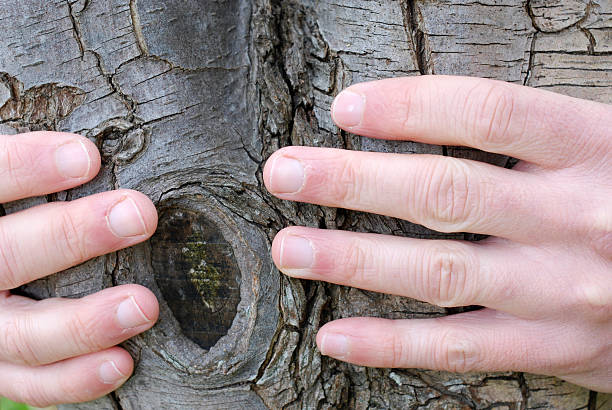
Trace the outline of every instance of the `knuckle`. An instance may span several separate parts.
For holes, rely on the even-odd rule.
[[[398,114],[399,118],[392,118],[401,124],[401,129],[405,131],[407,134],[411,134],[418,130],[431,127],[433,123],[436,119],[430,114],[431,110],[428,102],[437,100],[443,90],[436,81],[428,76],[421,76],[416,81],[412,81],[409,87],[401,87],[390,96],[389,107],[400,107]]]
[[[434,353],[434,360],[439,369],[446,370],[457,373],[465,373],[475,370],[475,364],[477,363],[476,350],[474,343],[463,335],[463,336],[457,334],[452,330],[448,330],[441,335]]]
[[[67,323],[67,333],[68,340],[72,341],[73,345],[79,352],[93,352],[102,350],[106,347],[103,342],[99,340],[99,334],[98,330],[99,324],[92,320],[87,320],[82,317],[80,313],[76,313]]]
[[[359,174],[356,168],[355,162],[347,158],[338,162],[338,167],[331,176],[332,180],[330,184],[330,198],[333,203],[345,205],[358,203],[361,192],[361,185],[359,179]]]
[[[13,315],[2,325],[3,331],[2,344],[3,356],[10,362],[17,363],[21,363],[29,365],[34,365],[39,362],[31,344],[31,339],[28,335],[33,334],[31,326],[28,322],[27,317],[23,315]]]
[[[18,394],[17,401],[20,402],[28,404],[26,405],[34,406],[38,408],[44,408],[56,404],[49,396],[46,390],[36,378],[22,378],[14,384],[13,389]]]
[[[16,254],[16,250],[12,241],[4,228],[0,224],[0,290],[7,290],[15,288],[23,284],[22,283],[19,278],[19,272],[23,271],[21,264],[22,259]]]
[[[598,253],[608,261],[612,261],[612,209],[600,209],[588,215],[584,224],[586,227],[587,237],[591,239],[593,246]]]
[[[468,282],[468,262],[469,258],[464,251],[454,246],[443,246],[445,247],[430,250],[426,270],[429,277],[429,299],[436,305],[443,307],[449,307],[458,306],[473,302],[469,291]]]
[[[594,346],[591,339],[588,341],[581,341],[577,343],[565,343],[553,346],[550,350],[549,357],[544,361],[539,362],[537,367],[545,371],[554,374],[568,374],[584,372],[591,363],[597,363],[602,356],[595,356],[595,353],[603,353]]]
[[[409,348],[408,344],[405,339],[401,336],[401,332],[399,333],[395,332],[391,332],[388,342],[388,348],[384,350],[388,353],[385,365],[386,367],[397,368],[405,367],[409,362]]]
[[[465,106],[466,108],[467,124],[473,124],[467,128],[479,142],[481,147],[501,147],[510,145],[515,142],[516,136],[513,132],[520,123],[517,123],[521,116],[516,115],[515,102],[516,98],[512,88],[505,84],[501,83],[485,81],[479,84],[468,96],[473,93],[479,94],[480,98],[475,98],[473,103],[468,102]],[[523,132],[526,127],[525,120],[523,120],[522,129],[518,133]]]
[[[459,231],[470,223],[473,214],[477,213],[479,205],[477,187],[470,183],[469,172],[466,164],[459,160],[449,159],[441,163],[436,162],[429,173],[428,184],[426,184],[426,191],[422,197],[425,202],[421,208],[426,212],[425,218],[433,227],[446,231]]]
[[[17,196],[29,196],[32,192],[32,188],[28,182],[28,176],[31,172],[31,168],[30,164],[35,163],[29,156],[28,151],[23,149],[19,143],[14,143],[8,142],[3,145],[2,153],[0,153],[0,172],[4,181],[7,186],[11,187],[11,192],[17,192]]]
[[[598,284],[593,281],[593,282],[577,286],[574,298],[575,299],[574,304],[580,311],[584,311],[588,316],[598,322],[608,322],[612,321],[612,288],[609,286]]]
[[[369,246],[365,245],[356,239],[347,246],[344,258],[341,258],[339,262],[338,268],[343,270],[345,279],[347,284],[361,284],[368,281],[368,261],[372,260],[373,258],[372,252]]]
[[[87,401],[92,399],[92,390],[84,390],[82,386],[76,383],[69,378],[65,377],[59,377],[58,380],[58,390],[56,394],[61,397],[63,402],[74,403],[79,403]]]
[[[3,324],[2,345],[2,349],[3,353],[2,356],[11,361],[16,357],[21,355],[21,347],[22,343],[18,333],[17,326],[13,319]]]
[[[54,242],[59,249],[60,255],[64,256],[72,264],[77,264],[83,262],[88,259],[88,256],[82,232],[79,223],[70,212],[67,210],[61,214],[52,227],[52,234],[54,238]]]

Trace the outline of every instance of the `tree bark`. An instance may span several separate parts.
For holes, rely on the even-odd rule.
[[[362,368],[320,356],[314,337],[321,324],[340,317],[367,315],[391,318],[435,317],[463,310],[440,308],[413,300],[320,283],[295,280],[279,275],[269,256],[271,240],[278,229],[291,224],[429,238],[479,239],[471,234],[445,235],[399,220],[374,215],[279,201],[265,192],[261,176],[264,160],[280,146],[303,145],[395,152],[453,155],[511,167],[512,159],[464,148],[372,140],[340,132],[330,121],[330,102],[339,91],[355,82],[391,77],[427,74],[458,74],[495,78],[612,104],[612,0],[510,0],[469,2],[458,0],[130,0],[0,0],[0,20],[5,28],[0,40],[0,134],[46,129],[81,133],[96,142],[103,155],[103,170],[93,182],[74,190],[3,205],[0,215],[44,202],[71,200],[108,189],[129,188],[145,192],[155,203],[161,216],[157,234],[145,244],[96,259],[18,290],[36,298],[84,296],[109,286],[136,282],[153,290],[161,302],[160,322],[152,330],[125,343],[137,363],[135,375],[120,391],[99,400],[66,408],[92,409],[207,408],[378,408],[453,409],[612,408],[612,398],[548,377],[513,372],[463,375],[422,370]]]

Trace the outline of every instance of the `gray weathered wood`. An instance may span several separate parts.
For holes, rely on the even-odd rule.
[[[361,315],[401,318],[435,317],[451,311],[412,300],[319,283],[303,282],[282,277],[272,265],[268,252],[274,233],[289,223],[429,238],[449,237],[400,220],[276,200],[266,193],[261,181],[262,162],[278,147],[294,144],[396,152],[456,155],[506,165],[507,158],[462,148],[371,140],[339,132],[329,118],[330,103],[338,92],[354,82],[404,75],[459,74],[488,77],[612,103],[612,0],[461,1],[457,0],[65,0],[0,0],[0,21],[5,29],[0,39],[0,133],[47,129],[82,133],[97,143],[104,156],[104,169],[93,182],[68,192],[3,205],[7,214],[44,201],[69,200],[116,187],[141,190],[155,201],[161,216],[159,233],[144,245],[103,257],[22,288],[22,292],[38,297],[79,297],[113,285],[136,282],[151,288],[161,301],[161,320],[153,330],[124,344],[138,363],[134,377],[118,392],[92,403],[71,406],[80,409],[217,408],[522,408],[611,408],[609,395],[597,395],[554,378],[516,373],[458,375],[434,371],[369,369],[345,364],[319,356],[314,340],[318,326],[334,318]],[[472,235],[449,235],[469,239]]]

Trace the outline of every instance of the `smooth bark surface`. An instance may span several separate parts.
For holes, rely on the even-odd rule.
[[[431,317],[457,312],[408,299],[283,277],[274,267],[268,252],[275,232],[290,224],[431,238],[449,237],[475,239],[473,235],[444,235],[401,221],[379,216],[280,201],[266,193],[261,180],[262,163],[274,150],[287,145],[306,145],[395,152],[431,153],[472,158],[507,166],[511,159],[463,148],[371,140],[339,132],[329,117],[332,98],[351,83],[395,76],[429,74],[459,74],[495,78],[612,104],[612,0],[461,1],[457,0],[65,0],[0,0],[0,21],[5,29],[0,39],[0,134],[46,129],[81,133],[97,143],[104,156],[103,170],[93,182],[68,192],[3,205],[0,215],[49,201],[69,200],[116,187],[138,189],[153,199],[160,214],[159,231],[149,243],[97,259],[25,287],[20,292],[40,298],[54,296],[79,297],[116,284],[139,282],[156,292],[162,307],[158,326],[125,344],[137,363],[135,375],[121,390],[96,402],[66,407],[85,409],[216,408],[510,408],[611,409],[610,395],[597,394],[550,377],[516,373],[458,375],[434,371],[369,369],[345,364],[319,356],[314,339],[320,325],[334,318],[363,315],[397,318]]]

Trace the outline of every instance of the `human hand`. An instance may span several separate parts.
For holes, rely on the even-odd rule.
[[[430,368],[455,372],[482,371],[520,371],[552,375],[595,390],[612,392],[612,107],[606,105],[501,82],[471,78],[428,76],[385,80],[354,85],[337,97],[331,111],[335,122],[348,132],[378,138],[411,140],[434,144],[463,145],[522,159],[512,170],[478,162],[441,156],[370,153],[318,148],[288,147],[275,152],[265,166],[264,179],[268,190],[279,198],[371,212],[405,219],[442,232],[469,232],[492,235],[481,242],[412,239],[380,235],[290,227],[279,232],[272,245],[273,260],[281,271],[293,277],[318,280],[414,298],[441,306],[483,305],[485,309],[433,319],[389,320],[374,318],[347,318],[325,324],[316,337],[322,354],[355,364],[376,367]]]
[[[135,191],[121,190],[99,194],[69,202],[55,202],[39,206],[0,218],[0,396],[42,407],[52,404],[89,401],[113,391],[126,381],[133,371],[133,362],[129,352],[114,346],[152,327],[158,316],[157,300],[149,290],[136,284],[107,289],[79,300],[57,298],[38,301],[10,294],[9,290],[104,254],[142,242],[152,235],[157,225],[157,214],[154,206],[146,196]],[[94,144],[85,138],[76,135],[50,132],[35,132],[13,136],[0,136],[0,203],[69,189],[91,180],[100,170],[100,156]]]

